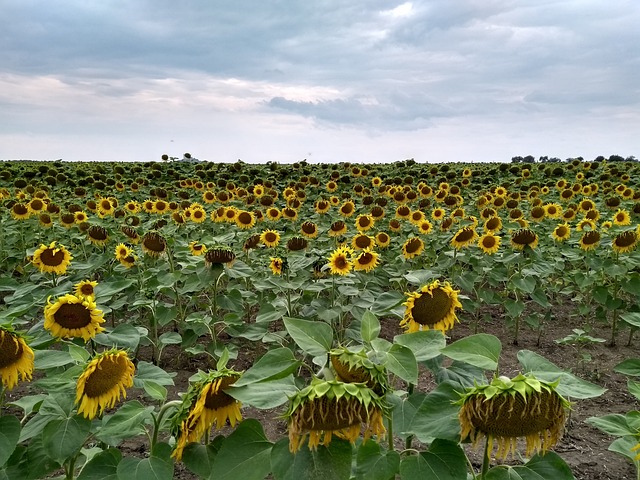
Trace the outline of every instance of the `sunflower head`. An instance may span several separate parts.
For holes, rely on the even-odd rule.
[[[413,237],[406,240],[402,247],[402,252],[405,259],[411,259],[420,255],[421,255],[424,249],[424,243],[421,239],[417,237]]]
[[[613,238],[612,243],[612,249],[617,253],[627,253],[632,251],[635,249],[638,242],[638,234],[636,230],[628,230],[620,233]]]
[[[368,357],[364,348],[358,351],[351,350],[346,347],[340,347],[330,351],[330,357],[332,366],[339,380],[348,383],[363,383],[368,387],[374,390],[377,395],[383,395],[388,387],[387,375],[384,367],[371,361]]]
[[[172,431],[177,440],[172,456],[177,460],[181,459],[183,451],[187,444],[200,441],[203,436],[214,426],[219,429],[226,425],[228,421],[232,427],[242,419],[240,409],[242,404],[223,391],[239,379],[242,373],[220,366],[217,370],[206,373],[199,371],[195,376],[195,382],[191,384],[187,392],[182,396],[182,402],[173,418],[172,425]]]
[[[112,408],[121,397],[126,398],[126,388],[132,387],[135,368],[125,351],[113,349],[95,356],[86,366],[77,383],[76,392],[76,401],[78,405],[78,413],[89,419],[95,418],[98,413],[102,414],[106,408]]]
[[[270,262],[269,267],[273,274],[274,275],[280,275],[286,270],[287,266],[287,261],[279,257],[270,257]]]
[[[196,241],[191,241],[188,246],[191,253],[195,256],[201,256],[208,251],[206,245]]]
[[[95,297],[95,288],[99,283],[96,281],[84,280],[74,285],[74,292],[77,297],[82,298],[88,298],[94,301]]]
[[[66,273],[67,269],[70,264],[73,257],[63,245],[59,245],[54,241],[47,246],[43,244],[35,251],[32,257],[32,262],[42,273],[55,273],[61,275]]]
[[[351,254],[351,250],[346,247],[340,247],[335,250],[331,254],[328,259],[329,269],[330,274],[335,275],[347,275],[351,271],[353,267],[353,263],[350,259]]]
[[[467,390],[457,403],[462,406],[459,412],[459,419],[461,426],[461,439],[469,437],[476,447],[484,436],[489,437],[489,450],[491,452],[494,440],[498,442],[496,457],[501,460],[516,451],[518,437],[524,437],[526,441],[526,457],[540,451],[544,452],[555,445],[562,435],[566,416],[566,411],[571,405],[556,390],[558,382],[547,382],[537,379],[532,374],[520,375],[512,379],[505,377],[495,378],[489,385],[475,385]]]
[[[0,378],[3,387],[9,390],[13,389],[16,385],[20,377],[24,381],[31,381],[34,365],[34,354],[32,350],[21,335],[11,329],[12,327],[0,326]]]
[[[534,250],[538,244],[538,237],[536,233],[532,230],[527,228],[521,228],[512,233],[511,238],[511,243],[512,247],[518,250],[523,250],[527,247],[529,247]]]
[[[354,270],[359,271],[369,272],[373,270],[378,264],[379,254],[370,248],[364,248],[353,261]]]
[[[49,298],[44,309],[44,328],[50,331],[53,336],[59,338],[73,338],[80,337],[87,341],[105,329],[101,326],[104,320],[102,311],[98,309],[92,298],[82,298],[71,294],[67,294],[57,299],[52,303]]]
[[[159,233],[155,231],[150,231],[145,234],[142,238],[142,249],[144,253],[152,257],[159,257],[166,253],[167,249],[167,242],[165,238]]]
[[[456,309],[461,309],[462,306],[458,299],[459,290],[454,290],[448,282],[441,284],[437,279],[428,285],[423,286],[420,290],[406,293],[407,297],[407,301],[403,304],[406,308],[403,320],[401,321],[400,325],[405,327],[409,333],[432,328],[444,332],[452,328],[454,324],[457,320]]]
[[[300,449],[308,437],[308,449],[315,450],[321,442],[325,446],[330,444],[333,434],[355,443],[364,428],[364,441],[375,435],[379,440],[385,436],[386,430],[383,424],[383,400],[372,390],[363,384],[321,380],[316,378],[306,387],[291,397],[289,407],[284,416],[288,421],[290,452],[295,453]]]
[[[225,246],[215,246],[208,249],[207,250],[204,256],[205,262],[207,266],[211,267],[223,265],[231,265],[234,261],[236,257],[235,253],[229,247]]]

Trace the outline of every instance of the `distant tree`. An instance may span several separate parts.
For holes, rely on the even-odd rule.
[[[633,155],[628,157],[624,160],[626,161],[629,162],[636,162],[638,161],[635,156],[634,157]]]
[[[511,163],[521,163],[523,159],[523,157],[521,156],[515,156],[511,158]]]
[[[623,157],[619,155],[611,155],[609,158],[609,162],[622,162],[625,160],[624,157]]]
[[[529,163],[527,164],[535,163],[535,157],[534,157],[531,155],[526,155],[522,160],[523,163]]]

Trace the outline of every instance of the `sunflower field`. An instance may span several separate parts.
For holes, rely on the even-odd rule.
[[[141,163],[0,162],[0,479],[161,479],[180,478],[305,480],[474,479],[478,480],[591,478],[566,460],[569,450],[588,451],[576,429],[607,440],[602,449],[614,452],[621,471],[640,478],[640,381],[640,355],[633,357],[634,335],[640,324],[640,164],[634,162],[582,161],[530,164],[423,164],[407,160],[388,164],[259,164],[168,161]],[[603,397],[613,376],[623,383],[626,403],[579,420],[580,404]],[[557,365],[548,355],[566,351],[574,363]],[[593,355],[597,347],[615,361],[603,366]]]

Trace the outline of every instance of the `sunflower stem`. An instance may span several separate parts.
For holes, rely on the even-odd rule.
[[[393,424],[393,420],[391,415],[387,416],[388,444],[389,451],[395,451],[394,444]]]
[[[484,480],[489,469],[490,465],[490,453],[489,449],[490,441],[490,435],[486,436],[484,451],[483,456],[483,461],[480,479]]]
[[[182,400],[174,400],[164,404],[160,409],[157,416],[153,416],[154,426],[153,435],[151,439],[150,451],[152,451],[157,442],[158,438],[159,431],[162,425],[162,422],[166,413],[170,410],[169,409],[174,407],[176,408],[182,404]]]

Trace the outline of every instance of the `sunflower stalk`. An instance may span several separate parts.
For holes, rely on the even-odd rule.
[[[157,443],[158,439],[158,435],[161,428],[164,417],[168,411],[172,408],[178,408],[182,404],[182,400],[174,400],[166,403],[161,407],[157,415],[152,415],[154,426],[153,433],[151,439],[150,450],[153,451],[154,447]]]
[[[485,441],[485,445],[483,455],[483,460],[481,473],[480,480],[484,480],[485,479],[490,466],[491,459],[490,456],[491,450],[490,446],[491,442],[491,436],[487,434]]]

